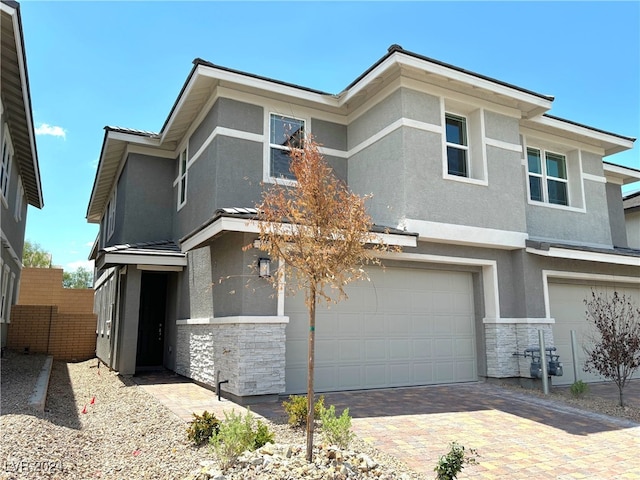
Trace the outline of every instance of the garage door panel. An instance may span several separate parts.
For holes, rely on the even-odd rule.
[[[373,268],[368,270],[371,282],[363,281],[347,286],[348,299],[330,307],[319,306],[316,333],[316,391],[326,391],[457,382],[477,380],[472,278],[471,273],[392,267],[387,269]],[[285,312],[290,318],[287,334],[287,349],[286,384],[287,392],[303,393],[306,388],[306,339],[308,332],[308,321],[303,296],[285,298]],[[304,377],[297,371],[304,365]],[[462,366],[456,367],[456,362],[462,362]]]
[[[433,348],[432,346],[433,340],[429,339],[418,339],[413,341],[413,347],[412,351],[414,359],[431,359],[433,355]]]
[[[377,338],[378,337],[386,335],[387,330],[386,321],[386,316],[379,314],[369,314],[365,316],[366,328],[363,328],[360,332],[360,336],[373,337]]]
[[[362,345],[362,341],[357,339],[352,340],[343,340],[339,341],[339,357],[341,362],[361,362],[363,359]]]
[[[386,360],[386,340],[382,339],[370,340],[372,339],[368,339],[364,341],[365,355],[365,361],[373,361]]]
[[[401,363],[399,364],[394,364],[390,365],[390,382],[391,386],[407,386],[412,384],[412,369],[410,363]]]
[[[408,339],[389,339],[389,360],[393,361],[400,360],[404,360],[408,359],[412,357],[411,341],[407,338]]]

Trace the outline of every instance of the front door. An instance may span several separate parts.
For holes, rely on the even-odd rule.
[[[163,362],[164,340],[164,334],[166,314],[167,273],[160,273],[142,272],[141,285],[136,364],[136,368],[162,366]]]

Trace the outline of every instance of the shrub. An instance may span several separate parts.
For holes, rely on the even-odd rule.
[[[196,445],[201,445],[209,441],[210,438],[219,431],[220,421],[212,414],[205,410],[202,415],[192,414],[194,418],[187,429],[188,439]]]
[[[307,409],[307,396],[289,395],[289,401],[284,401],[283,404],[285,411],[288,415],[288,423],[293,426],[301,426],[306,424],[308,410]],[[314,405],[314,415],[317,419],[320,415],[320,413],[324,408],[324,395],[319,396]]]
[[[210,444],[219,462],[222,469],[225,470],[234,464],[239,456],[245,451],[254,449],[255,441],[255,434],[253,430],[253,417],[249,411],[246,415],[236,414],[234,409],[231,413],[225,412],[225,419],[220,425],[218,433],[212,436],[210,440]]]
[[[335,406],[332,405],[328,408],[322,408],[320,412],[320,416],[322,424],[322,430],[323,436],[326,442],[331,445],[336,445],[343,449],[347,449],[355,435],[351,431],[351,420],[348,407],[343,411],[339,418],[335,416]]]
[[[570,390],[571,394],[575,397],[580,397],[587,393],[588,389],[588,384],[584,383],[582,380],[578,380],[572,384],[570,388]]]
[[[468,454],[464,447],[455,442],[450,443],[450,450],[448,454],[442,456],[434,470],[436,473],[436,480],[454,480],[464,467],[465,464],[476,464],[477,451],[474,449],[469,449]]]
[[[230,414],[225,413],[225,420],[220,424],[218,432],[210,438],[210,444],[220,464],[222,469],[226,469],[233,465],[241,454],[247,450],[255,450],[274,440],[274,433],[270,431],[267,425],[258,419],[256,426],[254,430],[254,418],[250,411],[247,411],[246,415],[236,414],[233,409]]]
[[[268,443],[274,443],[274,433],[270,431],[267,425],[258,419],[255,433],[254,444],[254,449],[258,449]]]

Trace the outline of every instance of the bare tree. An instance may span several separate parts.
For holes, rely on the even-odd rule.
[[[291,149],[290,170],[297,182],[294,187],[278,182],[266,189],[258,209],[260,249],[268,253],[272,259],[283,260],[283,268],[278,268],[272,278],[275,285],[281,285],[286,271],[287,279],[297,279],[294,288],[305,291],[305,302],[309,312],[307,403],[307,461],[311,462],[313,454],[314,406],[314,372],[316,307],[320,301],[335,303],[347,297],[344,288],[350,282],[366,278],[364,264],[380,264],[377,258],[379,252],[391,249],[372,233],[372,221],[365,208],[365,198],[350,192],[346,185],[334,176],[332,169],[324,160],[315,141],[308,136],[303,142],[298,141]]]
[[[596,373],[614,381],[619,388],[619,406],[624,406],[623,390],[640,365],[640,311],[625,294],[621,296],[615,290],[611,298],[605,294],[592,291],[591,298],[585,300],[587,320],[594,326],[594,333],[591,338],[591,344],[584,347],[587,357],[584,368],[586,372]]]

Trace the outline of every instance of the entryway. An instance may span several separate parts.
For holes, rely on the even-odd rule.
[[[145,370],[156,367],[161,368],[163,364],[164,340],[166,317],[167,279],[167,273],[148,272],[144,271],[141,277],[140,303],[136,361],[136,371]]]

